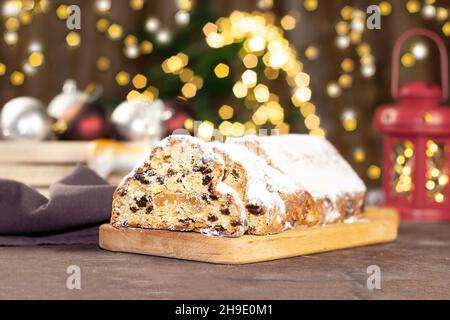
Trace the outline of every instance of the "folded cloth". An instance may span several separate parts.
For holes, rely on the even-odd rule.
[[[98,226],[109,220],[111,212],[112,195],[115,189],[94,172],[85,166],[79,164],[72,173],[50,187],[49,200],[35,190],[19,182],[10,180],[0,179],[0,246],[55,244],[91,244],[98,243]]]

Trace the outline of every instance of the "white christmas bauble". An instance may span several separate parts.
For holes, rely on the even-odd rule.
[[[5,139],[14,140],[43,140],[49,137],[51,128],[51,122],[46,113],[46,109],[45,104],[37,99],[29,97],[18,97],[9,101],[3,106],[0,117],[0,124],[2,135]]]
[[[74,105],[82,101],[87,99],[87,94],[79,90],[78,92],[76,82],[73,80],[69,79],[65,81],[63,87],[62,92],[53,98],[48,107],[47,112],[49,116],[53,118],[58,120],[62,118],[66,112],[68,110]]]
[[[136,100],[126,101],[117,106],[111,116],[111,120],[119,134],[126,139],[135,141],[138,140],[146,140],[161,139],[164,132],[164,126],[163,121],[167,120],[170,116],[166,110],[164,104],[160,99],[153,102],[137,99]]]

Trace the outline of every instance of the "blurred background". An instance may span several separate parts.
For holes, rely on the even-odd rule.
[[[14,140],[23,138],[61,140],[91,140],[101,138],[132,140],[143,138],[141,132],[150,126],[159,128],[151,133],[159,138],[179,127],[194,131],[194,121],[200,121],[196,132],[207,140],[215,127],[225,136],[254,132],[261,128],[276,128],[282,133],[307,133],[325,136],[330,139],[371,188],[381,185],[381,136],[373,128],[373,113],[378,106],[392,101],[390,90],[391,54],[394,43],[403,32],[415,27],[424,27],[438,33],[450,48],[450,24],[448,14],[450,0],[390,0],[386,1],[312,0],[100,0],[93,1],[1,0],[2,22],[0,26],[0,107],[9,104],[8,110],[2,113],[3,139]],[[427,80],[439,83],[439,62],[437,51],[427,39],[417,38],[407,43],[401,57],[401,83],[415,79]],[[368,5],[378,5],[381,18],[381,30],[368,30],[366,25]],[[68,8],[72,4],[80,7],[81,28],[70,30],[67,25],[78,16]],[[136,108],[144,103],[154,107],[151,114],[143,113]],[[36,112],[20,125],[20,116]],[[40,116],[43,124],[31,130],[33,125]],[[152,117],[152,123],[143,122],[145,117]],[[44,114],[41,109],[53,108]]]

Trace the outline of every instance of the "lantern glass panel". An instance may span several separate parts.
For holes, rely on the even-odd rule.
[[[445,156],[445,144],[437,142],[432,140],[428,140],[426,146],[426,183],[425,187],[427,191],[427,195],[429,199],[437,203],[441,203],[445,201],[445,190],[449,182],[449,178],[447,170],[445,165],[446,161]]]
[[[392,180],[392,193],[395,197],[402,198],[407,198],[408,201],[411,200],[414,187],[412,176],[413,176],[415,162],[414,160],[415,144],[411,141],[408,140],[404,141],[399,141],[393,144],[392,163],[393,163]]]

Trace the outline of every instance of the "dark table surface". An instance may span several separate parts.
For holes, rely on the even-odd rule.
[[[398,240],[392,243],[241,266],[218,265],[147,256],[106,252],[95,246],[84,246],[6,247],[0,248],[0,299],[45,299],[49,298],[64,299],[280,299],[450,299],[450,223],[440,224],[410,224],[401,226]],[[66,284],[67,268],[72,265],[80,266],[81,273],[81,290],[68,290]],[[367,288],[367,267],[375,264],[381,268],[381,289],[372,291]]]

